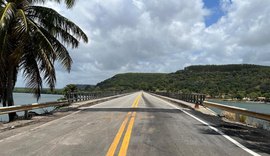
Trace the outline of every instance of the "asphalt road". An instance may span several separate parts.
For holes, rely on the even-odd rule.
[[[70,115],[25,132],[20,133],[14,136],[0,140],[0,155],[3,156],[9,155],[14,156],[34,156],[41,155],[58,156],[62,155],[67,156],[71,155],[82,156],[105,156],[116,155],[123,156],[127,155],[132,156],[169,156],[204,155],[208,156],[213,155],[219,155],[223,156],[230,155],[235,155],[240,156],[251,155],[208,127],[180,110],[157,98],[145,93],[138,92],[130,95],[102,103],[94,106],[82,108]]]

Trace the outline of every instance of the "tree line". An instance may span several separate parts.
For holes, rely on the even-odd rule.
[[[127,89],[153,91],[175,92],[192,93],[202,93],[207,95],[211,97],[222,98],[236,98],[241,99],[247,97],[254,99],[262,96],[270,99],[270,67],[266,66],[255,65],[247,64],[235,64],[233,65],[203,65],[191,66],[187,67],[183,70],[180,70],[174,73],[133,73],[119,74],[112,77],[100,83],[98,83],[95,89],[106,90],[123,90]]]

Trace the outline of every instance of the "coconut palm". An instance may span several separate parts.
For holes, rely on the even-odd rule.
[[[23,75],[25,78],[27,87],[31,88],[37,99],[40,97],[43,81],[52,89],[55,87],[56,79],[56,75],[54,65],[55,61],[60,62],[67,71],[71,71],[72,60],[67,49],[68,45],[72,48],[77,48],[81,39],[88,43],[88,39],[86,35],[77,25],[54,10],[43,6],[38,6],[35,4],[47,2],[47,0],[0,0],[0,99],[4,106],[12,106],[14,105],[12,92],[16,83],[18,71],[22,71]],[[75,0],[64,0],[65,3],[68,9],[74,5]],[[9,116],[10,120],[14,120],[16,113],[10,113]],[[59,3],[62,1],[60,0],[48,0]]]

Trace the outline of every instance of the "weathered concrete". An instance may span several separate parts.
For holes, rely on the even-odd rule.
[[[169,105],[164,101],[145,93],[138,103],[138,108],[131,108],[135,98],[141,93],[135,93],[96,105],[87,107],[82,107],[77,111],[65,117],[45,124],[4,139],[0,140],[0,156],[10,155],[14,156],[19,155],[48,155],[52,156],[67,155],[76,155],[81,156],[85,155],[102,156],[106,154],[116,135],[128,112],[137,112],[128,148],[127,155],[142,156],[151,156],[162,155],[162,156],[187,155],[250,155],[248,153],[233,144],[217,133],[213,131],[206,126],[177,109]],[[123,138],[122,136],[115,153],[118,154]]]

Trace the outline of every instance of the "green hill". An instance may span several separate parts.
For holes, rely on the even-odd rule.
[[[132,73],[120,74],[116,75],[109,79],[97,84],[96,88],[104,90],[125,90],[129,89],[137,90],[162,91],[203,93],[212,96],[224,97],[225,96],[229,98],[233,97],[237,98],[248,97],[254,97],[263,96],[270,97],[270,67],[257,65],[243,64],[236,65],[232,64],[233,65],[202,65],[190,66],[176,72],[167,74],[161,73]]]
[[[155,90],[161,88],[165,88],[163,87],[167,84],[163,82],[165,82],[167,78],[167,74],[161,73],[127,73],[123,74],[118,74],[102,82],[98,83],[96,87],[97,87],[103,90],[105,89],[106,90]]]

